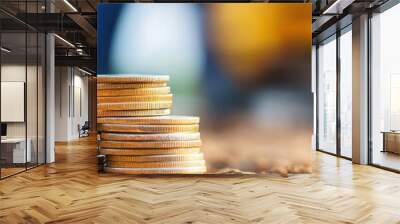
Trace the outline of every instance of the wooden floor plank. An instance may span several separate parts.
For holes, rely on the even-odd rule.
[[[272,173],[262,176],[243,175],[229,176],[191,176],[185,177],[163,176],[151,177],[108,174],[98,174],[96,167],[96,142],[92,137],[66,144],[57,144],[56,151],[57,163],[46,165],[0,181],[0,223],[400,223],[400,182],[400,175],[368,166],[354,165],[349,161],[337,158],[318,152],[314,154],[313,173],[292,175],[287,178]]]

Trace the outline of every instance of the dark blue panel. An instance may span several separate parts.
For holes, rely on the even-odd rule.
[[[120,13],[124,6],[124,4],[116,4],[102,3],[97,5],[97,22],[98,26],[97,27],[97,74],[106,74],[111,72],[109,63],[110,47],[113,36],[115,25],[118,21]]]

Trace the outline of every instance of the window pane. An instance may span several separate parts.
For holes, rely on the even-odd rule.
[[[400,20],[400,5],[397,5],[392,8],[380,14],[374,15],[372,19],[372,78],[372,98],[371,102],[372,130],[372,163],[394,169],[400,170],[400,115],[399,110],[400,88],[400,65],[399,61],[400,43],[400,33],[398,27],[398,23]]]
[[[319,46],[318,51],[318,148],[321,150],[333,153],[336,153],[336,41],[333,36],[332,40]]]
[[[8,13],[0,12],[3,23],[0,24],[0,33],[1,55],[0,61],[1,69],[1,108],[2,140],[0,146],[0,177],[2,178],[25,170],[45,161],[45,76],[45,35],[26,25],[17,19],[10,17]],[[0,7],[4,7],[8,9],[10,14],[14,14],[18,17],[23,17],[25,13],[44,13],[45,0],[38,1],[0,1]]]
[[[340,40],[340,104],[340,109],[341,131],[341,155],[347,157],[352,158],[352,34],[351,30],[341,35]]]
[[[27,145],[26,136],[25,101],[26,81],[26,32],[3,32],[1,35],[1,47],[8,50],[1,50],[1,109],[2,136],[1,145],[1,157],[2,177],[8,176],[25,170],[25,163],[30,161],[30,141]]]
[[[42,164],[45,163],[45,86],[45,61],[46,57],[45,50],[45,35],[39,32],[38,55],[39,60],[38,67],[38,164]]]
[[[28,162],[28,168],[33,167],[37,165],[37,156],[38,158],[37,149],[37,134],[38,130],[37,121],[37,102],[38,104],[37,97],[37,83],[38,79],[37,75],[38,71],[37,64],[38,60],[37,53],[37,40],[38,40],[36,32],[27,32],[27,46],[28,50],[27,61],[27,79],[26,83],[27,89],[26,101],[27,105],[27,140],[30,145],[30,159]]]

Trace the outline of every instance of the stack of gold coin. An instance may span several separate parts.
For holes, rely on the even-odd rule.
[[[97,117],[118,117],[141,116],[151,116],[168,115],[172,106],[172,94],[170,93],[170,89],[167,85],[169,78],[168,76],[160,76],[126,75],[122,76],[108,75],[99,75],[97,79],[98,84],[97,85]]]
[[[169,76],[128,75],[98,75],[97,82],[98,106],[97,119],[99,135],[98,142],[99,154],[106,156],[106,163],[105,172],[136,174],[194,174],[206,172],[206,166],[200,149],[201,143],[199,128],[199,117],[169,115],[172,104],[172,95],[167,84]]]

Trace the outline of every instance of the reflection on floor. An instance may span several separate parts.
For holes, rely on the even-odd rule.
[[[37,166],[37,164],[32,163],[28,163],[25,168],[25,164],[19,164],[16,166],[12,164],[1,168],[1,178],[5,178],[12,175],[25,171],[27,169],[29,169]]]
[[[2,178],[15,174],[19,172],[21,172],[25,170],[25,166],[24,168],[1,168],[1,176]]]
[[[162,176],[157,177],[97,174],[95,139],[86,138],[72,143],[56,145],[56,163],[36,168],[15,176],[0,181],[0,223],[166,223],[323,223],[398,223],[400,219],[400,193],[400,175],[369,166],[353,165],[350,161],[338,158],[322,153],[314,152],[313,174],[293,174],[286,178],[273,174],[261,176],[248,175]]]
[[[400,171],[400,155],[398,154],[393,153],[389,152],[383,152],[376,150],[373,155],[373,164],[374,164],[386,167]]]

